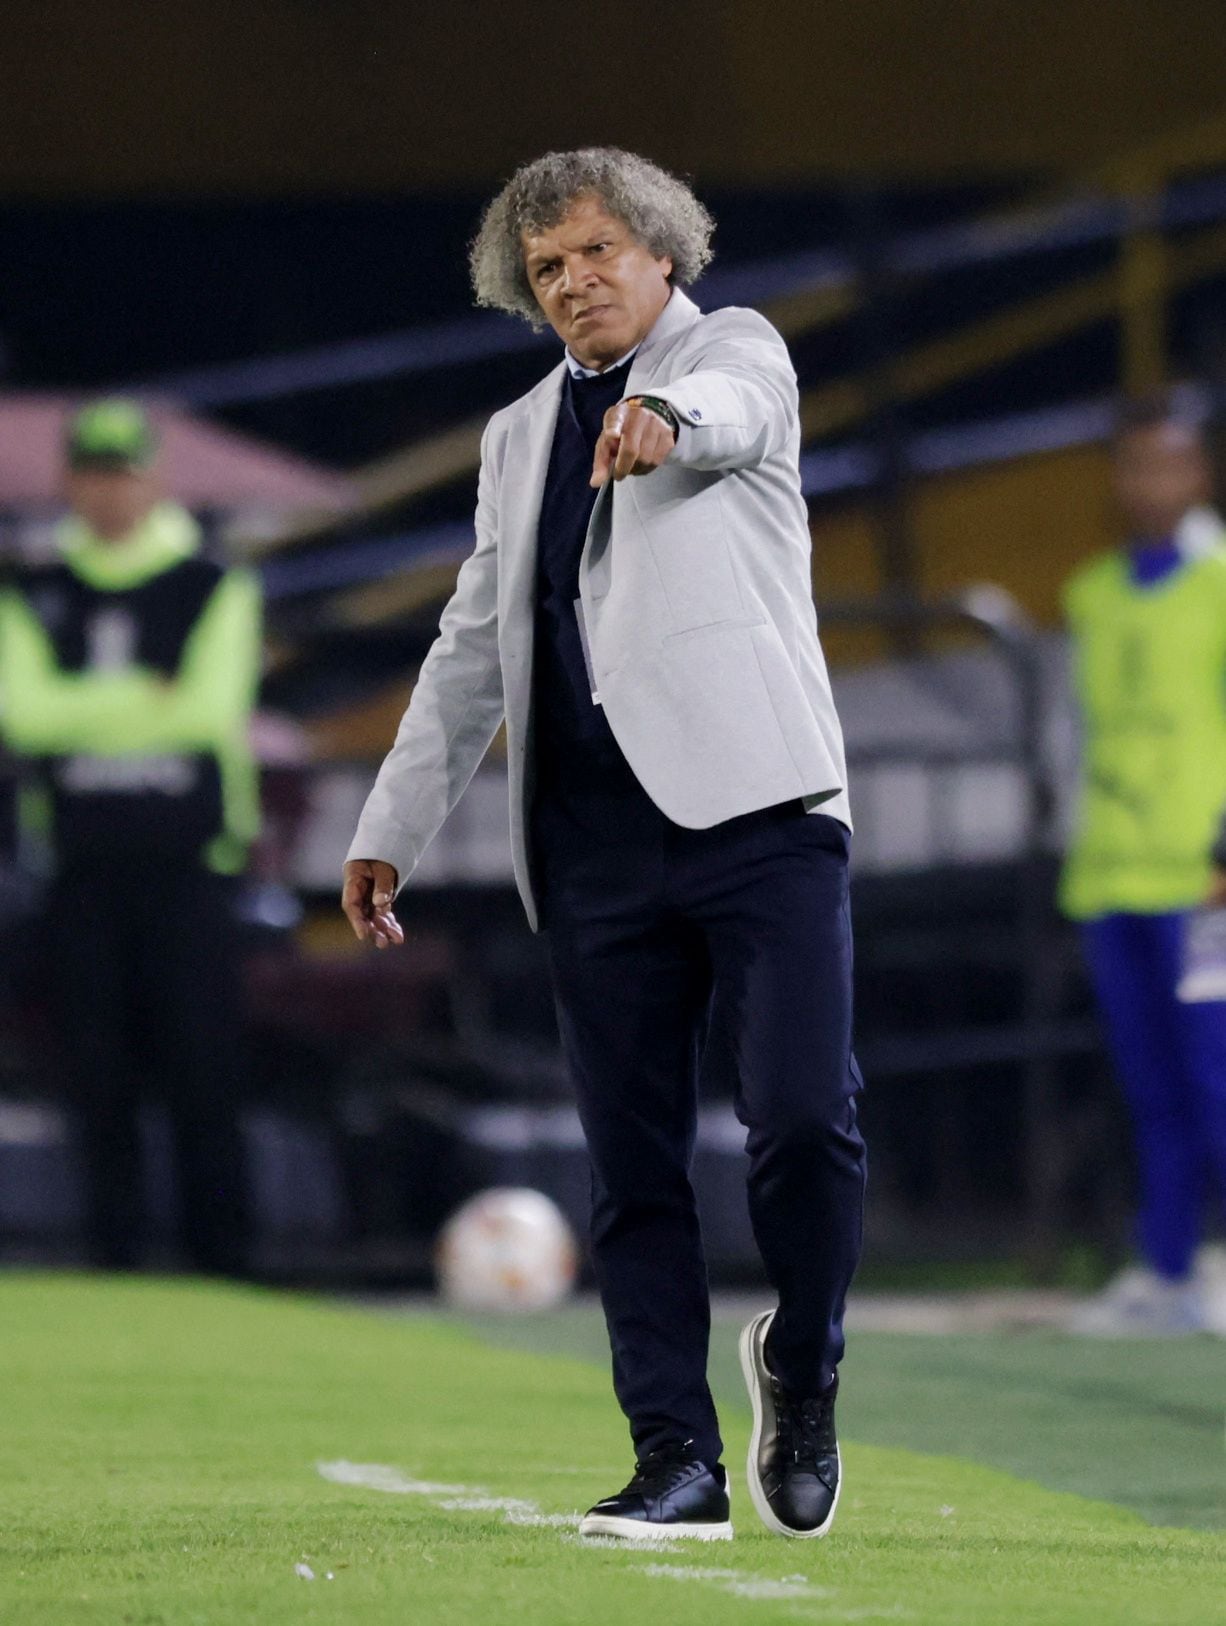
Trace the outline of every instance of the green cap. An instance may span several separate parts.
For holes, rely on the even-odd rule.
[[[157,448],[156,436],[145,412],[132,400],[112,398],[89,403],[69,421],[65,444],[67,460],[72,468],[93,467],[125,468],[147,466],[154,458]]]

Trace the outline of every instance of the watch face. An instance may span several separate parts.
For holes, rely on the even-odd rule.
[[[677,416],[669,404],[661,399],[649,396],[639,397],[640,404],[662,418],[675,432],[679,423]]]

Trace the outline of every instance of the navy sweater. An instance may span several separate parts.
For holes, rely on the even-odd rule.
[[[615,787],[630,773],[608,725],[603,708],[594,702],[575,606],[579,596],[579,563],[597,491],[589,485],[595,447],[606,411],[622,397],[630,362],[591,378],[576,378],[568,372],[563,387],[539,519],[534,652],[534,737],[538,794],[556,796],[580,785]]]

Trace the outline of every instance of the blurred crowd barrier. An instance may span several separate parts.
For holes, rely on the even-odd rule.
[[[983,589],[941,607],[885,618],[905,653],[839,676],[858,824],[854,869],[861,1061],[871,1085],[864,1105],[875,1153],[869,1244],[883,1260],[1020,1255],[1041,1275],[1072,1242],[1114,1247],[1122,1214],[1122,1128],[1104,1081],[1075,948],[1050,903],[1063,822],[1069,729],[1060,640],[1034,633],[1004,594]],[[400,899],[409,942],[401,954],[362,953],[335,908],[339,865],[372,774],[373,762],[310,762],[294,729],[263,716],[265,830],[240,897],[250,1074],[241,1126],[253,1184],[254,1270],[289,1277],[424,1282],[439,1225],[465,1196],[494,1183],[546,1190],[581,1230],[587,1205],[586,1157],[558,1055],[544,954],[525,928],[511,881],[504,768],[491,756]],[[0,1251],[9,1258],[73,1257],[81,1219],[68,1110],[59,1081],[55,1023],[39,989],[40,889],[11,870],[5,894],[4,1064],[0,1079]],[[757,1267],[743,1196],[743,1133],[729,1106],[731,1083],[706,1076],[695,1172],[716,1280],[745,1281]],[[149,1262],[174,1260],[172,1160],[163,1155],[169,1126],[154,1097],[144,1112]],[[846,626],[882,619],[881,606],[845,605],[827,613]]]

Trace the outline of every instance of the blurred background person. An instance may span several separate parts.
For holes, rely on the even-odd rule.
[[[247,1247],[247,1204],[237,1114],[240,1067],[240,1001],[231,890],[259,821],[256,776],[246,737],[261,659],[260,591],[251,573],[225,569],[202,556],[197,522],[159,491],[153,426],[136,403],[117,399],[94,402],[74,417],[67,430],[65,492],[71,513],[58,526],[56,560],[20,574],[0,601],[0,689],[5,742],[23,766],[22,822],[44,834],[53,860],[45,908],[54,940],[55,1021],[68,1061],[68,1092],[79,1137],[90,1260],[98,1266],[122,1269],[140,1264],[146,1241],[140,1110],[153,1082],[168,1111],[173,1142],[179,1242],[191,1266],[206,1272],[241,1272]]]
[[[1112,462],[1113,489],[1126,542],[1121,549],[1093,560],[1070,579],[1065,595],[1084,736],[1080,820],[1062,878],[1063,907],[1082,927],[1087,962],[1115,1068],[1130,1106],[1140,1175],[1139,1266],[1130,1267],[1075,1314],[1073,1326],[1086,1333],[1191,1333],[1222,1314],[1196,1261],[1209,1193],[1226,1198],[1226,1002],[1185,1002],[1178,997],[1190,911],[1224,892],[1226,849],[1217,837],[1226,801],[1226,563],[1221,520],[1210,506],[1211,470],[1200,424],[1169,397],[1155,397],[1126,409],[1116,433]]]

